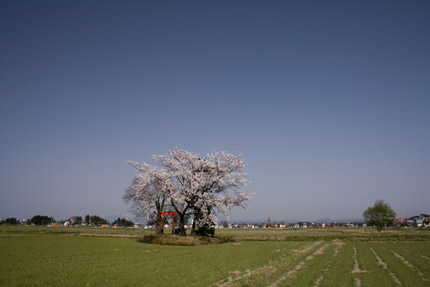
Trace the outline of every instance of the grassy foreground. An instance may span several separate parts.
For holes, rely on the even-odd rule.
[[[134,229],[99,229],[28,227],[14,227],[0,226],[0,286],[379,286],[430,286],[430,251],[429,230],[389,230],[378,233],[370,229],[282,230],[219,230],[216,235],[233,238],[236,242],[199,246],[171,246],[140,243],[134,238],[154,232]]]

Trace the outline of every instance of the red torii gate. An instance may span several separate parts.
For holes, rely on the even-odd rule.
[[[160,214],[161,212],[162,220],[162,231],[164,228],[164,218],[167,216],[171,216],[172,218],[172,233],[174,233],[174,216],[175,216],[177,212],[175,211],[161,211]]]

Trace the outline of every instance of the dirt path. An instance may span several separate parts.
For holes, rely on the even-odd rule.
[[[335,246],[328,264],[324,268],[320,277],[315,282],[314,287],[318,287],[322,284],[325,274],[329,270],[340,250],[345,244],[343,241],[338,240],[334,240],[329,242],[318,241],[301,247],[297,249],[293,249],[289,251],[290,256],[281,256],[276,260],[272,261],[265,265],[251,270],[250,269],[243,271],[235,270],[230,272],[231,275],[215,283],[213,286],[220,287],[237,286],[241,286],[244,284],[244,280],[251,280],[250,278],[255,275],[262,274],[263,277],[268,278],[287,268],[289,259],[293,256],[295,257],[299,256],[304,258],[292,267],[290,266],[281,277],[270,285],[270,287],[276,287],[284,284],[284,281],[293,276],[308,265],[315,258],[325,253],[330,246]],[[359,269],[356,248],[354,257],[356,262],[357,267],[353,270],[360,271],[355,273],[364,273],[369,271]],[[356,286],[361,286],[361,280],[355,279],[357,280]],[[279,252],[281,250],[275,250],[275,252]]]
[[[323,271],[322,275],[317,279],[314,285],[314,287],[319,287],[322,281],[323,280],[326,273],[329,269],[330,268],[325,268],[321,271]]]
[[[138,235],[134,235],[120,234],[103,234],[85,233],[81,233],[77,235],[79,236],[88,237],[106,237],[123,238],[135,238],[139,237]]]
[[[394,255],[396,257],[401,260],[403,264],[415,271],[420,277],[424,277],[424,273],[420,271],[417,270],[413,264],[412,264],[402,256],[399,254],[391,250],[391,251]],[[423,281],[429,281],[428,279],[422,278]]]
[[[334,260],[338,254],[341,247],[345,246],[345,242],[338,240],[334,240],[333,239],[332,244],[336,246],[336,247],[333,252],[333,254],[331,258],[326,266],[327,267],[323,269],[322,272],[321,276],[315,281],[314,287],[319,287],[327,272],[331,267],[333,263]]]
[[[371,248],[370,249],[375,256],[377,260],[379,265],[383,267],[383,269],[387,270],[388,272],[388,267],[387,265],[379,256],[374,250],[375,249]],[[402,284],[398,278],[390,271],[389,272],[394,281],[397,285],[402,286]]]
[[[281,277],[275,282],[271,285],[269,286],[271,287],[275,287],[279,285],[279,284],[287,279],[296,273],[296,272],[305,267],[306,260],[307,261],[309,261],[315,258],[315,256],[320,255],[324,253],[325,249],[331,245],[331,243],[326,243],[317,250],[316,251],[312,253],[312,255],[306,257],[306,259],[298,264],[291,270],[289,271]]]
[[[238,270],[230,271],[232,275],[219,281],[214,284],[214,286],[221,287],[233,286],[237,281],[248,278],[254,275],[261,274],[266,274],[269,276],[274,274],[280,270],[284,267],[282,263],[282,258],[278,258],[278,260],[273,261],[268,264],[258,268],[251,270],[246,270],[242,272]],[[293,256],[297,256],[308,253],[318,246],[322,244],[322,241],[318,241],[311,244],[308,244],[298,249],[294,249],[290,251]]]
[[[355,263],[354,268],[351,272],[352,273],[368,273],[368,271],[366,270],[361,270],[359,267],[359,265],[357,257],[357,251],[355,246],[353,247],[354,253],[353,258]]]

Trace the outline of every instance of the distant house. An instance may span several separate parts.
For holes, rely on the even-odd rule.
[[[421,218],[420,220],[420,216],[412,216],[407,219],[407,226],[410,227],[421,227],[423,224]]]
[[[430,215],[426,214],[421,214],[419,215],[413,216],[409,218],[406,220],[407,224],[407,226],[412,227],[423,227],[430,228]]]
[[[74,216],[70,218],[69,221],[71,225],[75,225],[80,224],[84,221],[83,220],[81,216]]]
[[[400,218],[395,218],[394,221],[394,226],[397,227],[402,227],[407,226],[407,222],[408,218],[404,217],[398,217]]]
[[[311,223],[309,222],[299,222],[298,224],[300,228],[306,228],[311,227]]]
[[[420,216],[420,220],[421,220],[424,227],[429,228],[430,228],[430,215],[426,214],[421,214]]]

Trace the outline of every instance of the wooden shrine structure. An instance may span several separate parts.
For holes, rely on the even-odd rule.
[[[174,218],[177,212],[175,211],[161,211],[160,214],[161,212],[162,220],[162,230],[164,230],[164,218],[170,216],[172,217],[172,233],[174,233]]]

